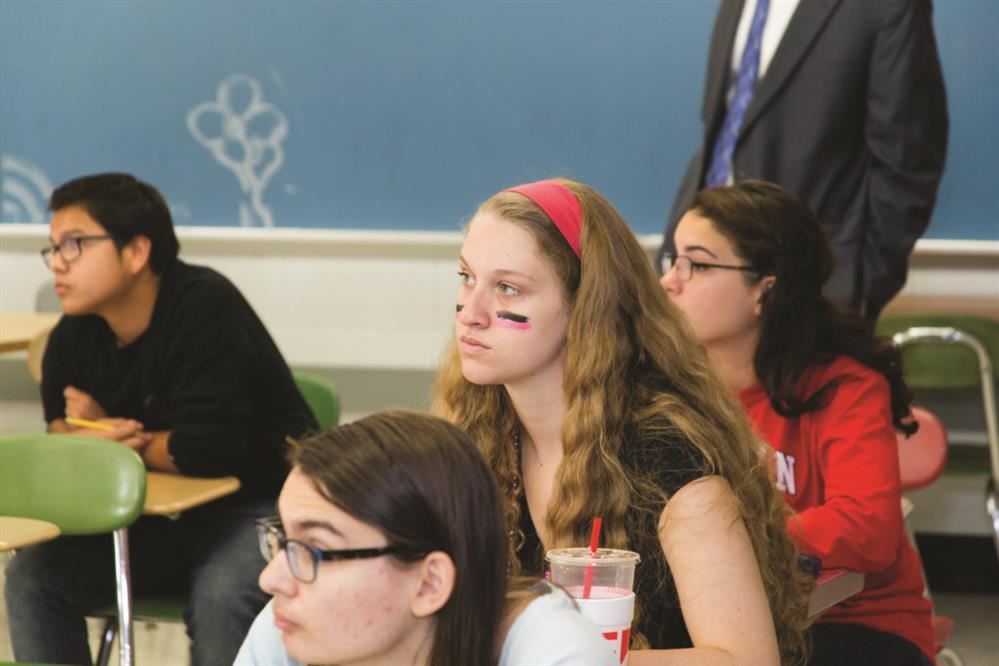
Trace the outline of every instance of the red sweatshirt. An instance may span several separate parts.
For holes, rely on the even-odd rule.
[[[825,612],[818,621],[860,624],[902,636],[919,647],[934,662],[935,654],[931,621],[931,602],[923,596],[924,585],[919,559],[904,530],[900,502],[901,495],[896,433],[892,421],[889,384],[883,376],[851,358],[841,355],[828,364],[811,367],[801,380],[802,395],[808,397],[832,379],[840,382],[825,407],[791,420],[776,414],[762,386],[757,385],[744,390],[739,397],[759,433],[776,450],[777,484],[796,514],[788,520],[788,529],[803,552],[820,557],[823,568],[845,568],[865,573],[865,586],[861,592]]]

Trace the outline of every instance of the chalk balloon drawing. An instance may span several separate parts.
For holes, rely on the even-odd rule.
[[[54,188],[45,173],[36,165],[26,160],[9,155],[0,155],[0,181],[2,181],[2,212],[0,212],[0,223],[17,223],[46,224],[46,211],[49,198]]]
[[[237,74],[228,77],[219,83],[215,101],[200,103],[187,113],[187,126],[192,135],[212,156],[215,160],[233,172],[248,200],[240,202],[240,222],[242,226],[274,226],[272,210],[263,203],[263,196],[268,184],[284,163],[283,142],[288,132],[288,123],[284,114],[272,104],[264,101],[260,83],[249,75]]]

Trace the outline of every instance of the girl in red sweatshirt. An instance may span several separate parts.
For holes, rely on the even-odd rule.
[[[902,379],[899,353],[887,342],[874,338],[864,320],[833,305],[822,296],[822,288],[832,271],[831,250],[818,220],[808,206],[776,185],[747,180],[740,184],[701,191],[675,231],[675,253],[666,255],[661,282],[672,302],[683,310],[723,381],[741,401],[760,434],[775,450],[776,483],[795,512],[787,526],[803,553],[819,558],[824,568],[847,568],[865,573],[865,589],[826,612],[812,629],[814,666],[914,666],[934,663],[930,602],[926,598],[919,560],[903,528],[896,428],[910,434],[918,427],[910,418],[911,394]]]

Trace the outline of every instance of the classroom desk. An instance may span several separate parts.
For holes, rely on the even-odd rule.
[[[821,571],[816,581],[816,586],[810,597],[809,610],[809,618],[813,618],[829,608],[857,593],[863,589],[865,579],[863,573],[842,569],[826,569]]]
[[[0,552],[3,552],[46,541],[56,538],[60,533],[59,528],[54,524],[41,520],[19,517],[0,516]]]
[[[145,504],[143,513],[147,515],[160,515],[176,519],[182,512],[236,492],[240,487],[240,481],[235,477],[203,478],[151,471],[147,473],[147,490]]]
[[[37,335],[53,328],[61,317],[61,313],[0,313],[0,353],[27,349],[31,340]]]
[[[158,472],[147,472],[147,491],[143,513],[147,515],[159,515],[175,518],[182,512],[236,492],[240,487],[240,482],[236,477],[201,478]],[[25,518],[0,516],[0,552],[56,538],[60,533],[57,526],[44,521]]]
[[[903,293],[887,304],[884,309],[884,314],[893,315],[934,314],[948,314],[972,316],[999,321],[999,294],[980,296],[931,296],[907,295]]]

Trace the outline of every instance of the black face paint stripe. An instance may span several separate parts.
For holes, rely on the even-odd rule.
[[[456,306],[456,312],[460,312],[464,309],[464,305],[458,304]]]
[[[527,323],[530,319],[526,316],[520,315],[506,311],[498,311],[496,314],[497,318],[506,319],[518,323]]]

